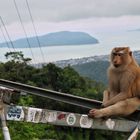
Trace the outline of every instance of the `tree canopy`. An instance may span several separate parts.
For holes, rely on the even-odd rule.
[[[8,61],[4,63],[0,63],[0,78],[9,80],[26,84],[53,90],[84,97],[102,100],[102,93],[105,87],[102,83],[97,82],[88,78],[83,77],[70,66],[64,67],[66,68],[61,68],[52,63],[47,64],[39,68],[34,67],[30,65],[30,58],[24,58],[23,52],[11,52],[4,54]],[[75,128],[69,128],[65,127],[53,126],[41,124],[35,124],[19,122],[12,122],[8,121],[8,126],[10,129],[12,140],[33,140],[46,139],[65,140],[86,140],[90,139],[90,130],[86,130]],[[61,110],[80,113],[85,111],[81,108],[73,107],[70,105],[59,102],[53,101],[49,99],[45,99],[41,97],[37,97],[32,95],[27,95],[25,96],[21,96],[19,100],[16,100],[16,96],[12,101],[18,105],[28,106],[32,106],[42,108]],[[102,138],[102,140],[108,140],[103,138],[104,132],[99,135],[95,134],[95,138]],[[2,139],[2,135],[0,135],[0,139]]]

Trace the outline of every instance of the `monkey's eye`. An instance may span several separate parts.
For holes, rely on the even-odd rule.
[[[116,53],[112,53],[113,56],[116,56],[118,54]]]
[[[123,53],[112,53],[114,57],[115,56],[123,56],[125,54]]]
[[[118,53],[118,56],[123,56],[125,54],[121,53]]]
[[[117,56],[119,54],[117,53],[112,53],[113,56]]]

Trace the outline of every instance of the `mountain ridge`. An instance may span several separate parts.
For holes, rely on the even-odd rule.
[[[87,33],[83,32],[77,32],[65,31],[61,31],[59,32],[55,32],[46,34],[41,36],[37,36],[36,38],[36,36],[27,38],[24,38],[18,39],[14,41],[12,41],[12,44],[10,42],[3,42],[5,43],[0,43],[0,47],[12,47],[14,46],[16,48],[22,48],[31,47],[31,48],[40,46],[43,47],[50,46],[54,46],[71,45],[76,45],[91,44],[95,44],[100,42],[98,40]],[[7,43],[8,43],[8,46],[7,45]],[[13,44],[13,46],[11,45]]]
[[[107,69],[109,65],[109,55],[99,55],[101,56],[96,56],[86,57],[77,59],[73,59],[57,61],[56,60],[55,64],[60,67],[65,67],[69,65],[75,69],[79,74],[85,77],[87,77],[91,79],[96,80],[96,81],[104,83],[106,86],[108,82],[107,75]],[[134,50],[133,55],[138,63],[139,65],[140,63],[140,51],[135,51]]]

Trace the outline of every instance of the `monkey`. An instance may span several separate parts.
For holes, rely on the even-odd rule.
[[[108,79],[109,83],[108,89],[103,92],[103,105],[102,103],[103,108],[99,109],[91,109],[89,112],[88,116],[94,118],[98,118],[110,116],[115,116],[117,115],[122,116],[126,116],[132,113],[137,110],[140,105],[140,68],[133,56],[132,53],[132,52],[129,47],[116,47],[112,49],[110,57],[110,65],[107,71],[108,75]]]

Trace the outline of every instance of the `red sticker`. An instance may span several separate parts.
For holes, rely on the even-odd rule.
[[[57,116],[58,120],[61,120],[65,118],[66,114],[62,113],[64,114],[60,114]]]

